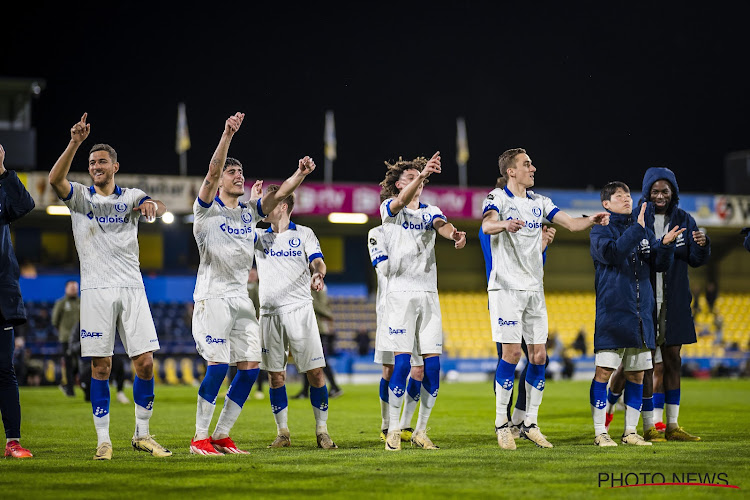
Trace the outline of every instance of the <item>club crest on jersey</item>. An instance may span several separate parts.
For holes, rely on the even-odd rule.
[[[252,216],[251,214],[247,212],[243,212],[241,216],[242,221],[247,224],[250,224],[252,221]]]
[[[119,202],[114,205],[115,212],[116,211],[119,213],[123,213],[127,210],[127,206],[126,204],[122,202]]]
[[[422,218],[425,223],[429,223],[432,219],[430,215],[431,214],[425,213],[423,215],[422,213]]]
[[[538,207],[533,207],[532,210],[533,215],[537,217],[541,217],[542,213],[542,210]]]
[[[645,238],[640,241],[638,251],[642,254],[646,255],[650,255],[650,243],[648,239]]]
[[[289,241],[289,243],[290,247],[295,248],[299,247],[301,243],[301,240],[298,238],[291,238]]]

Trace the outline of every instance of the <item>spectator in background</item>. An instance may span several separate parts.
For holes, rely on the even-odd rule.
[[[327,293],[327,287],[325,284],[323,289],[319,291],[311,290],[313,301],[313,306],[324,352],[324,358],[329,359],[335,355],[335,333],[333,329],[333,312],[331,308]],[[335,380],[335,373],[330,365],[326,363],[326,366],[322,368],[331,385],[331,389],[329,393],[329,398],[335,398],[343,395],[343,391],[338,385]],[[308,398],[310,384],[307,377],[303,377],[303,389],[293,398],[297,399]]]
[[[32,359],[30,349],[27,348],[23,337],[15,337],[14,364],[16,371],[18,381],[20,386],[40,386],[41,384],[44,371],[44,365],[42,361],[38,359]]]
[[[714,313],[714,306],[717,299],[718,293],[718,289],[716,283],[713,281],[708,281],[706,285],[705,294],[706,301],[708,306],[709,312]]]
[[[29,213],[34,207],[34,202],[15,172],[6,170],[4,164],[5,151],[0,144],[0,331],[0,411],[6,435],[5,457],[26,458],[34,456],[19,444],[20,438],[21,413],[17,378],[13,367],[14,347],[14,328],[26,322],[26,312],[22,299],[19,282],[20,270],[12,245],[9,225]]]
[[[575,350],[579,351],[582,356],[586,356],[587,354],[586,333],[584,328],[581,328],[576,337],[571,347]]]
[[[73,280],[68,280],[65,286],[65,295],[56,301],[53,308],[52,317],[52,323],[57,331],[59,341],[63,356],[63,368],[65,375],[65,384],[60,386],[61,390],[69,397],[74,397],[75,394],[74,389],[75,378],[77,371],[77,360],[70,348],[70,340],[80,316],[80,299],[78,294],[79,288],[77,281]]]

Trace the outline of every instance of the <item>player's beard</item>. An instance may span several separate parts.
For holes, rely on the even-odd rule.
[[[99,176],[92,175],[92,180],[95,186],[99,187],[103,187],[108,185],[112,181],[113,177],[113,173],[107,172],[103,172],[103,175]]]

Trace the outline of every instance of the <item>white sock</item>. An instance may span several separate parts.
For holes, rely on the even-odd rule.
[[[225,399],[225,403],[215,428],[213,435],[212,434],[213,439],[221,439],[227,437],[240,414],[243,408],[240,406],[231,399],[227,397]]]
[[[208,431],[212,418],[215,406],[212,402],[206,400],[199,395],[197,400],[196,423],[196,428],[195,439],[196,441],[205,439],[209,437]]]
[[[134,436],[137,438],[145,437],[149,437],[149,421],[152,415],[153,411],[145,408],[135,403],[135,414],[136,424]]]
[[[666,404],[665,402],[666,424],[672,424],[673,427],[678,425],[678,420],[679,410],[680,404]]]
[[[598,408],[592,405],[591,407],[592,415],[594,426],[595,436],[608,432],[605,425],[606,419],[606,412],[605,408]]]
[[[400,431],[399,422],[400,424],[400,415],[401,407],[406,391],[402,391],[400,396],[397,396],[389,387],[389,425],[388,432],[390,433]]]
[[[414,400],[407,392],[404,396],[404,406],[403,410],[399,424],[400,429],[411,428],[411,422],[420,400]],[[421,389],[422,395],[424,394],[423,389]],[[420,416],[422,411],[420,406]]]
[[[654,408],[653,412],[653,416],[654,422],[663,422],[663,415],[664,409],[663,407],[661,408]]]
[[[434,396],[425,389],[423,384],[419,392],[421,393],[420,398],[421,401],[419,409],[418,418],[415,431],[422,431],[426,430],[428,421],[433,407],[434,407],[436,400],[436,396]]]
[[[97,447],[101,445],[102,443],[107,442],[112,443],[109,434],[110,416],[108,412],[105,416],[99,417],[95,416],[93,417],[98,440]]]
[[[277,426],[277,430],[288,429],[288,407],[287,407],[277,413],[274,413],[274,418]]]
[[[525,410],[522,410],[516,407],[514,407],[512,412],[511,421],[512,425],[518,426],[519,425],[523,422],[525,418],[526,412]]]
[[[527,398],[526,414],[524,420],[524,425],[527,427],[537,423],[538,413],[543,397],[543,390],[539,390],[535,387],[528,383],[524,382],[526,384]]]
[[[313,411],[316,423],[316,429],[324,428],[325,429],[327,425],[328,410],[322,410],[319,408],[313,406]],[[328,431],[323,431],[326,432]]]
[[[655,427],[653,413],[654,415],[654,411],[642,411],[643,427],[644,433],[651,428]]]
[[[381,425],[381,429],[386,429],[389,425],[389,406],[388,402],[379,399],[381,408],[381,418],[382,422]]]
[[[625,417],[625,435],[636,432],[636,430],[639,419],[641,413],[639,409],[634,408],[626,404]]]
[[[510,400],[512,393],[512,385],[510,389],[504,388],[495,380],[496,408],[496,412],[495,427],[497,428],[501,427],[508,422],[507,415],[507,406]]]
[[[16,437],[12,438],[6,438],[6,444],[12,442],[12,441],[16,441],[20,443],[20,437]]]

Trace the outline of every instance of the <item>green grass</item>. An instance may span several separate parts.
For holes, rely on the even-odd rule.
[[[251,454],[243,456],[203,457],[190,455],[188,449],[194,429],[197,388],[158,386],[151,429],[158,441],[175,452],[172,458],[158,459],[129,448],[134,421],[133,406],[112,402],[110,423],[115,455],[110,463],[92,461],[96,441],[90,406],[79,397],[69,400],[56,388],[23,388],[21,393],[23,416],[23,442],[36,456],[29,460],[0,460],[0,487],[6,499],[12,491],[29,498],[198,497],[246,497],[327,496],[374,498],[389,496],[414,498],[479,497],[550,498],[604,496],[611,498],[639,496],[653,498],[665,497],[744,496],[750,488],[750,380],[693,381],[684,380],[680,424],[703,437],[703,443],[658,443],[651,447],[624,447],[598,449],[592,445],[593,433],[588,400],[589,382],[548,382],[540,415],[540,426],[556,448],[542,450],[523,440],[514,453],[499,449],[493,432],[494,398],[490,384],[443,384],[430,423],[430,436],[442,449],[434,452],[406,447],[399,453],[386,453],[378,438],[380,415],[376,385],[345,386],[346,395],[331,401],[329,429],[340,450],[317,450],[312,412],[308,400],[290,400],[289,422],[292,433],[292,448],[267,450],[276,432],[268,401],[249,399],[231,436]],[[729,484],[738,485],[742,490],[694,486],[667,486],[612,489],[598,486],[598,473],[663,473],[670,482],[672,473],[726,473]],[[622,425],[622,411],[613,421],[613,437]],[[298,387],[292,384],[288,393],[294,394]],[[218,418],[221,400],[213,418]]]

